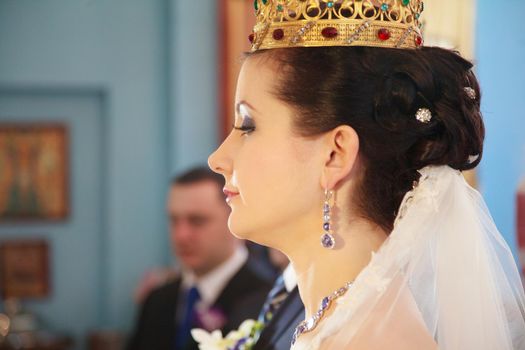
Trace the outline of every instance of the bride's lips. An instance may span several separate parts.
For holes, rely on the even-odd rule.
[[[230,203],[229,202],[236,196],[240,194],[239,193],[229,189],[223,188],[223,192],[226,196],[226,202]]]

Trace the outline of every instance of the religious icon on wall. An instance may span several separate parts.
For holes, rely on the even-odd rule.
[[[67,217],[69,210],[68,185],[68,143],[67,130],[65,125],[30,123],[22,124],[0,124],[0,221],[13,220],[59,220]]]
[[[39,298],[46,297],[49,292],[49,249],[46,240],[36,239],[38,240],[16,240],[0,242],[0,288],[1,294],[4,299],[15,298]]]

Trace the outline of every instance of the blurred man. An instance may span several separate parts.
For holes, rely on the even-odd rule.
[[[195,168],[174,179],[168,195],[167,208],[169,219],[171,247],[182,267],[182,273],[172,281],[150,293],[143,303],[136,328],[128,345],[128,350],[174,350],[197,349],[197,345],[190,336],[190,330],[197,327],[207,329],[222,329],[223,334],[238,327],[244,319],[256,318],[259,311],[271,286],[271,282],[260,271],[260,267],[250,258],[247,250],[243,243],[232,236],[227,227],[229,211],[222,190],[224,183],[222,177],[205,168]]]

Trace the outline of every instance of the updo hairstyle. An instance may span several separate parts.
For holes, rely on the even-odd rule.
[[[322,47],[318,48],[289,48],[258,51],[247,56],[265,56],[271,60],[279,77],[274,90],[276,97],[294,108],[294,132],[305,137],[319,135],[343,124],[351,126],[359,136],[359,158],[365,168],[353,202],[362,216],[376,223],[388,232],[392,230],[397,211],[404,196],[419,178],[417,170],[429,165],[446,165],[459,170],[473,169],[480,161],[483,149],[484,127],[480,111],[480,92],[478,83],[472,71],[472,64],[453,51],[435,47],[426,47],[414,50],[377,48],[371,47]],[[419,108],[428,108],[432,113],[432,120],[427,123],[419,122],[415,116]],[[474,90],[476,98],[469,97],[464,87],[469,87]]]

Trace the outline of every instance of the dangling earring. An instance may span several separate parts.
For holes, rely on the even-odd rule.
[[[323,208],[323,228],[324,232],[321,238],[321,243],[323,247],[329,249],[333,249],[335,245],[335,239],[331,232],[331,208],[329,202],[334,192],[325,188],[325,198]]]

